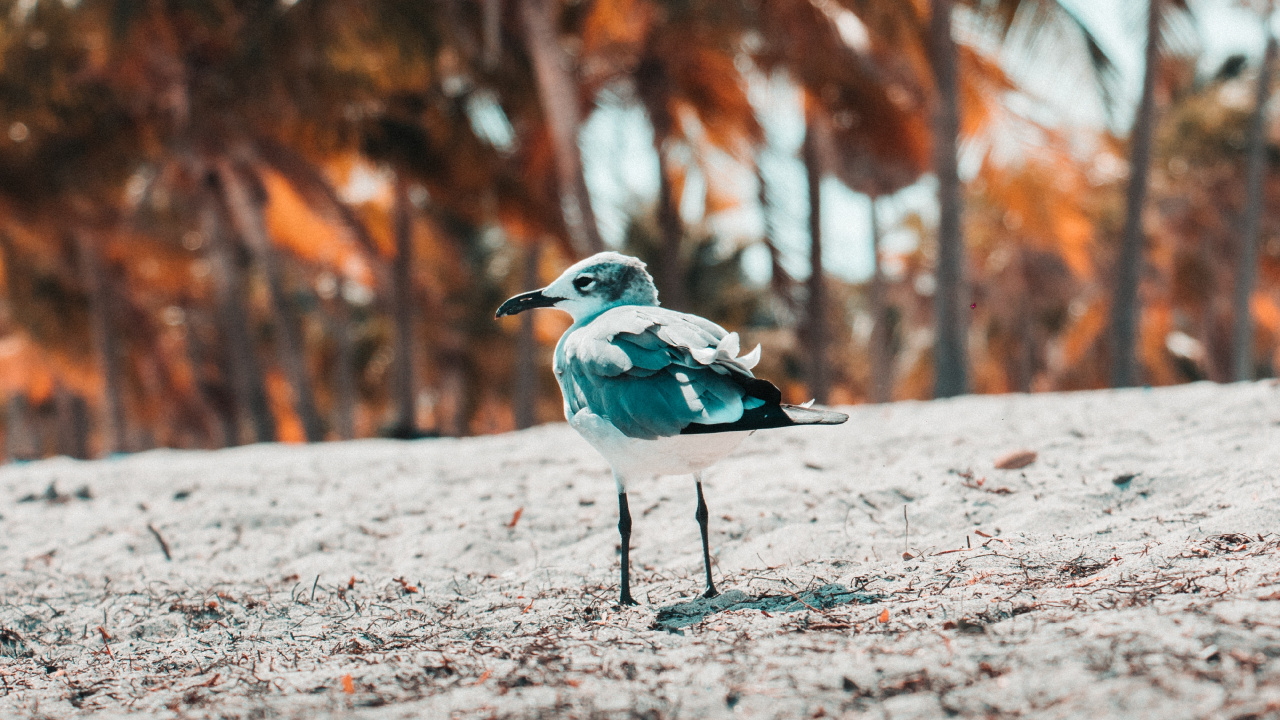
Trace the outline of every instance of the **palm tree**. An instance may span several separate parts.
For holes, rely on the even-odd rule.
[[[589,95],[605,88],[624,94],[630,90],[650,121],[658,170],[657,225],[662,243],[653,268],[666,305],[685,310],[692,293],[686,232],[680,213],[684,177],[700,165],[713,193],[719,174],[708,169],[708,157],[722,153],[747,164],[753,147],[762,140],[762,131],[746,94],[746,81],[734,61],[751,16],[741,8],[721,7],[710,13],[704,4],[652,2],[620,5],[598,2],[582,24],[583,63],[595,70],[583,83]]]
[[[346,297],[349,287],[348,282],[331,273],[325,273],[317,280],[316,291],[325,307],[325,313],[329,334],[332,339],[332,360],[329,366],[333,398],[330,416],[333,428],[339,440],[349,440],[356,437],[356,409],[359,401],[356,374],[355,341],[350,303]]]
[[[802,151],[807,177],[807,192],[809,204],[810,273],[806,283],[806,323],[801,336],[807,341],[804,353],[809,359],[807,374],[809,392],[817,402],[826,403],[831,389],[831,382],[828,364],[830,338],[825,270],[823,259],[821,185],[826,169],[824,159],[830,155],[831,137],[828,118],[814,101],[806,101],[806,132]]]
[[[5,444],[5,456],[12,460],[31,460],[40,457],[39,442],[31,425],[27,398],[21,394],[14,394],[6,401]]]
[[[287,288],[283,265],[266,229],[264,215],[267,198],[264,189],[248,178],[228,160],[223,159],[216,162],[214,171],[231,224],[245,243],[262,269],[277,322],[275,342],[280,363],[293,392],[293,403],[308,443],[324,440],[325,425],[317,409],[307,368],[304,342],[301,332],[301,322]]]
[[[773,204],[767,180],[757,160],[753,167],[757,186],[757,199],[762,217],[762,241],[770,257],[770,292],[774,301],[781,304],[781,314],[788,317],[795,316],[794,280],[782,264],[782,254],[775,240],[776,233]]]
[[[811,267],[803,327],[807,328],[809,345],[820,348],[808,372],[813,394],[825,393],[831,382],[824,363],[833,308],[828,300],[822,260],[821,202],[817,188],[822,175],[828,172],[854,190],[874,197],[894,192],[916,181],[928,167],[929,127],[920,117],[928,82],[917,75],[913,58],[923,63],[924,34],[912,9],[905,3],[848,2],[859,17],[867,18],[869,30],[875,33],[870,46],[883,43],[899,54],[881,56],[850,47],[826,12],[809,2],[779,2],[761,6],[760,25],[768,41],[755,56],[764,69],[785,68],[806,90],[806,154],[810,198]]]
[[[396,340],[392,395],[396,407],[391,433],[393,437],[413,438],[417,434],[415,373],[414,358],[414,310],[416,306],[412,278],[414,263],[413,210],[409,195],[408,181],[403,173],[397,173],[394,183],[394,199],[393,208],[396,255],[392,270],[393,316]]]
[[[60,383],[54,390],[54,400],[58,431],[58,453],[78,459],[90,459],[88,440],[89,442],[90,423],[88,406],[84,398]]]
[[[939,214],[935,301],[935,396],[948,397],[969,392],[968,359],[966,348],[968,291],[965,286],[965,258],[961,222],[961,186],[958,173],[957,142],[959,134],[959,85],[957,80],[955,43],[952,37],[952,0],[932,0],[929,32],[933,71],[937,94],[934,112],[934,168],[938,183]]]
[[[1137,294],[1144,266],[1144,246],[1146,241],[1142,218],[1148,191],[1151,149],[1156,124],[1155,89],[1160,73],[1162,46],[1164,39],[1163,25],[1170,19],[1172,10],[1185,14],[1190,12],[1187,0],[1149,0],[1145,20],[1146,37],[1142,91],[1130,138],[1129,180],[1126,196],[1126,216],[1116,274],[1116,283],[1111,306],[1112,386],[1119,387],[1134,385],[1142,381],[1135,354],[1141,308]]]
[[[952,13],[957,0],[931,0],[927,29],[921,28],[905,2],[897,8],[870,0],[846,0],[866,22],[871,32],[881,39],[896,39],[901,47],[909,48],[914,39],[922,34],[933,82],[933,167],[938,183],[939,223],[937,233],[936,287],[934,297],[934,395],[941,398],[969,392],[969,364],[966,341],[970,303],[965,276],[966,256],[963,233],[962,186],[958,175],[957,152],[961,127],[960,96],[966,82],[972,82],[960,68],[976,69],[971,50],[963,58],[953,38]],[[1033,31],[1024,36],[1027,54],[1041,51],[1038,31],[1051,27],[1056,28],[1064,21],[1081,41],[1105,100],[1110,97],[1115,80],[1114,68],[1099,44],[1070,6],[1055,0],[958,0],[995,20],[993,28],[1004,41],[1020,18],[1027,18]]]
[[[128,451],[127,354],[133,340],[145,346],[144,328],[120,322],[117,314],[129,304],[114,264],[103,257],[104,240],[119,226],[121,215],[116,199],[142,139],[99,76],[87,71],[84,56],[84,30],[77,18],[77,9],[57,4],[39,4],[24,16],[5,14],[0,31],[6,68],[0,80],[0,124],[11,128],[10,141],[0,155],[0,218],[11,227],[25,227],[41,239],[42,248],[20,247],[0,230],[0,245],[7,266],[18,266],[26,253],[43,258],[60,293],[83,299],[83,307],[59,308],[55,316],[33,317],[28,329],[37,342],[57,352],[91,350],[103,383],[102,406],[107,452]],[[6,289],[13,301],[22,283],[10,283]]]
[[[872,325],[870,341],[871,371],[871,401],[877,403],[888,402],[892,397],[894,380],[893,375],[892,331],[888,312],[884,272],[881,254],[881,230],[878,213],[879,197],[873,194],[868,196],[869,204],[869,222],[873,263],[873,270],[870,286],[870,302]]]
[[[663,242],[656,274],[665,304],[677,309],[686,309],[685,285],[686,281],[684,262],[682,258],[684,229],[679,210],[680,201],[670,156],[670,147],[675,141],[677,123],[670,106],[674,90],[659,52],[648,52],[633,73],[637,92],[649,118],[653,131],[654,150],[658,161],[658,177],[659,181],[657,219]]]
[[[1142,267],[1145,238],[1142,219],[1148,187],[1148,178],[1152,140],[1155,124],[1155,87],[1160,55],[1162,0],[1148,0],[1143,84],[1131,139],[1130,173],[1126,201],[1127,208],[1120,255],[1117,264],[1116,286],[1112,302],[1111,320],[1112,340],[1112,386],[1127,387],[1140,381],[1134,350],[1139,312],[1137,293]]]
[[[166,189],[176,194],[194,193],[192,206],[203,206],[202,194],[213,192],[215,211],[235,233],[226,236],[231,267],[240,247],[247,249],[266,282],[278,362],[290,386],[294,407],[308,440],[322,440],[326,428],[314,398],[298,296],[286,283],[286,266],[295,259],[280,251],[265,222],[267,176],[280,177],[318,214],[333,224],[379,268],[377,248],[359,217],[345,204],[317,164],[327,155],[352,149],[361,119],[350,114],[357,102],[373,98],[384,78],[376,63],[353,69],[315,60],[316,55],[347,50],[357,43],[372,56],[390,52],[371,40],[369,7],[357,2],[239,5],[197,3],[138,6],[116,0],[85,2],[83,12],[116,29],[107,68],[127,68],[130,72],[105,74],[132,112],[134,124],[146,130],[158,151],[142,155],[165,178],[188,178]],[[251,367],[229,368],[261,440],[275,424],[266,420],[259,372]],[[256,352],[246,328],[246,348],[230,341],[232,362],[243,366]],[[219,310],[226,333],[228,323],[249,323],[244,307]],[[218,293],[224,303],[241,290],[233,287]],[[223,252],[211,241],[210,252]]]
[[[538,389],[540,382],[537,370],[535,327],[533,313],[524,313],[528,318],[522,317],[517,341],[513,406],[515,424],[518,429],[531,428],[537,421]],[[523,253],[522,288],[538,287],[542,284],[539,271],[542,252],[542,242],[528,241]]]
[[[125,452],[129,450],[127,422],[123,394],[123,378],[121,364],[121,351],[112,315],[113,299],[109,294],[107,276],[96,241],[87,229],[80,227],[71,231],[78,256],[82,281],[89,299],[90,331],[104,384],[108,439],[108,452]]]
[[[1234,325],[1232,343],[1233,379],[1237,381],[1252,381],[1254,373],[1253,350],[1253,324],[1250,307],[1257,270],[1258,247],[1263,209],[1264,176],[1267,164],[1265,119],[1277,53],[1277,39],[1270,29],[1270,13],[1266,13],[1262,25],[1267,39],[1264,55],[1258,71],[1255,103],[1250,122],[1247,152],[1246,187],[1246,204],[1240,219],[1239,250],[1233,296]]]
[[[253,442],[271,442],[277,438],[277,424],[268,399],[263,371],[250,334],[251,321],[244,299],[246,287],[236,247],[228,233],[215,188],[218,180],[210,173],[200,184],[197,197],[198,224],[203,241],[202,246],[213,270],[214,302],[218,328],[223,340],[224,366],[228,375],[236,421],[232,423],[232,435],[226,438],[228,444],[235,445],[241,442],[240,420],[246,418],[251,422]]]
[[[604,249],[587,189],[577,142],[581,119],[580,101],[573,75],[566,66],[567,59],[559,43],[557,28],[559,5],[558,0],[519,0],[518,4],[520,23],[520,34],[532,64],[542,110],[547,119],[547,128],[555,155],[556,174],[565,225],[576,252],[582,255],[598,252]]]

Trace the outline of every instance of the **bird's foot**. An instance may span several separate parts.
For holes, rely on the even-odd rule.
[[[711,599],[716,597],[720,595],[719,591],[713,586],[707,589],[702,595],[701,597],[705,599]]]
[[[620,596],[619,603],[620,606],[638,606],[639,604],[629,593],[625,593]]]

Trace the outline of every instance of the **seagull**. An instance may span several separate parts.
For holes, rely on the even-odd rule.
[[[554,308],[568,313],[574,321],[556,345],[553,368],[563,396],[566,421],[610,463],[618,495],[621,554],[620,605],[637,605],[630,592],[629,545],[632,526],[626,491],[629,479],[692,473],[697,487],[696,519],[700,527],[706,582],[705,599],[718,595],[712,576],[708,539],[708,512],[702,488],[703,471],[736,449],[755,430],[803,425],[834,425],[847,421],[847,414],[782,403],[780,389],[750,372],[760,359],[760,346],[741,356],[739,336],[702,317],[660,307],[655,283],[641,260],[615,252],[601,252],[575,264],[548,286],[510,298],[495,311],[498,318],[538,308]]]

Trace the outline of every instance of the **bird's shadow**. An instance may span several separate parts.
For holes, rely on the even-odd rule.
[[[882,595],[855,591],[838,584],[828,584],[816,589],[794,594],[753,597],[740,590],[730,590],[710,599],[702,598],[660,607],[651,629],[683,634],[680,628],[700,622],[712,614],[731,610],[760,610],[771,613],[787,613],[810,609],[825,610],[838,605],[853,603],[870,604],[884,599]]]

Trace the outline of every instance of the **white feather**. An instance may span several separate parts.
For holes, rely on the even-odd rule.
[[[740,352],[740,343],[738,334],[735,332],[730,332],[720,339],[716,348],[716,357],[725,360],[734,360]]]
[[[717,355],[717,348],[708,347],[706,348],[688,348],[690,355],[698,362],[703,365],[709,365],[715,362]]]

